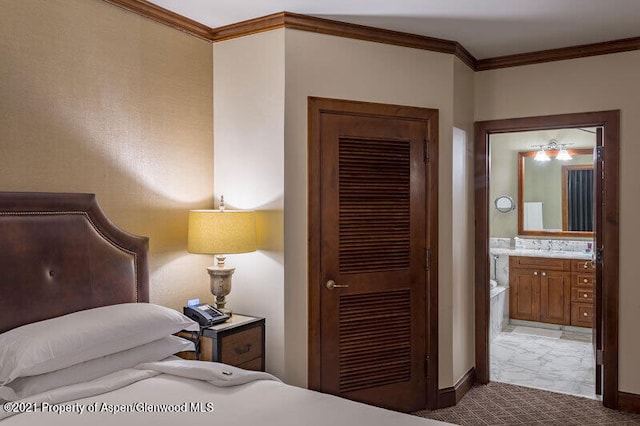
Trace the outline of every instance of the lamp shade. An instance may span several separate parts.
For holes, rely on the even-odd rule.
[[[189,212],[188,235],[188,251],[192,253],[213,254],[231,254],[256,251],[256,219],[254,211],[232,210],[193,210]]]
[[[562,148],[558,153],[556,156],[556,159],[562,161],[568,161],[572,159],[572,157],[564,147],[562,147]]]
[[[535,161],[550,161],[550,159],[546,152],[541,148],[536,154],[534,158]]]

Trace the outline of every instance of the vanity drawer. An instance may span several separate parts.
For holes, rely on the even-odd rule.
[[[571,307],[571,325],[574,326],[586,327],[591,328],[593,325],[593,305],[589,303],[572,302]]]
[[[572,261],[571,259],[571,271],[574,272],[587,272],[591,273],[595,272],[595,268],[592,264],[591,260],[590,259],[584,260],[573,259]]]
[[[586,273],[582,274],[578,274],[574,272],[571,276],[571,285],[577,285],[585,287],[593,288],[593,284],[596,278],[594,274],[588,274]]]
[[[593,290],[588,288],[578,287],[571,287],[571,302],[578,302],[593,303]]]
[[[510,259],[510,268],[525,268],[546,270],[570,271],[570,260],[566,259],[556,258],[532,257],[522,256],[512,256]]]

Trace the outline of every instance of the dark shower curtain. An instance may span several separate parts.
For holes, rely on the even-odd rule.
[[[568,225],[570,231],[584,231],[588,232],[593,231],[593,169],[587,170],[570,170],[568,174]]]

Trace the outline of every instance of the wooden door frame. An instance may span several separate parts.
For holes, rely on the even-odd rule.
[[[604,130],[604,180],[605,201],[602,218],[604,250],[602,271],[603,277],[602,289],[603,349],[603,405],[609,408],[618,408],[618,325],[619,291],[619,144],[620,110],[604,111],[508,119],[475,122],[474,162],[476,227],[475,232],[475,317],[476,381],[482,385],[489,382],[489,256],[489,175],[490,171],[489,138],[490,134],[553,129],[603,126]]]
[[[427,350],[425,363],[426,385],[426,408],[433,409],[437,408],[438,384],[438,287],[437,249],[438,245],[438,200],[437,196],[438,180],[438,110],[424,108],[314,97],[308,97],[308,266],[308,309],[309,313],[308,334],[308,388],[319,391],[321,383],[321,366],[320,349],[321,345],[320,326],[320,299],[322,290],[320,257],[321,249],[321,239],[316,237],[321,235],[320,199],[321,157],[320,117],[322,112],[330,112],[353,115],[375,115],[426,121],[429,138],[429,155],[430,163],[426,171],[425,189],[427,194],[432,194],[432,199],[427,198],[426,214],[427,246],[432,248],[429,270],[425,271],[426,279],[426,305],[425,327]]]

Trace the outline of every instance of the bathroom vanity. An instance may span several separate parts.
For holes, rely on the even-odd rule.
[[[581,327],[592,327],[593,319],[594,281],[595,272],[590,260],[550,257],[510,256],[509,261],[509,306],[510,318],[515,319]]]

